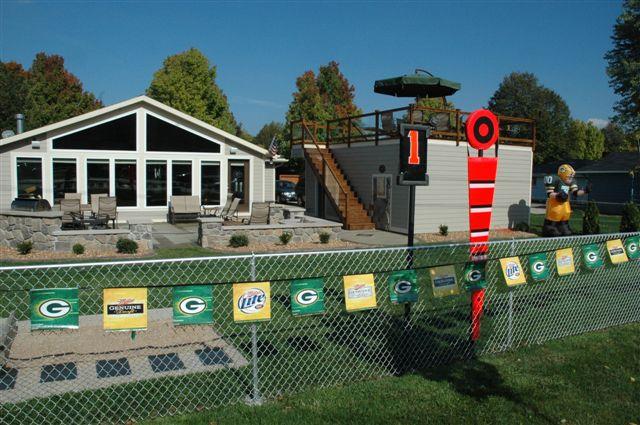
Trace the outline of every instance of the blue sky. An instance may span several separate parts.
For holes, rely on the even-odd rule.
[[[557,91],[568,103],[575,118],[610,118],[616,97],[608,85],[603,55],[611,46],[612,27],[623,6],[618,1],[566,2],[559,1],[371,2],[364,1],[318,2],[108,1],[0,1],[0,60],[21,62],[27,68],[38,51],[63,55],[68,69],[82,80],[86,88],[110,104],[144,93],[153,75],[167,56],[196,46],[218,67],[218,83],[228,97],[234,114],[254,135],[266,122],[283,119],[295,87],[296,77],[331,60],[339,61],[343,72],[356,88],[356,103],[366,111],[406,105],[408,100],[373,94],[373,80],[412,72],[415,67],[427,69],[437,75],[462,83],[462,89],[450,99],[461,109],[470,110],[484,106],[505,75],[513,71],[534,72],[544,85]]]

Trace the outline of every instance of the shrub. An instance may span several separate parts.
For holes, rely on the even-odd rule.
[[[85,248],[82,244],[78,243],[75,243],[72,248],[72,252],[77,255],[80,255],[84,253],[85,252]]]
[[[19,243],[18,243],[16,247],[18,252],[22,255],[26,255],[30,253],[32,251],[33,247],[33,243],[30,241],[24,241]]]
[[[441,224],[439,227],[439,231],[440,235],[445,236],[449,235],[448,234],[448,226],[444,224]]]
[[[230,237],[229,242],[229,246],[236,248],[239,247],[246,246],[249,244],[249,240],[246,234],[235,234]]]
[[[529,232],[530,230],[528,223],[524,222],[520,222],[515,225],[514,230],[524,232]]]
[[[138,246],[137,242],[127,238],[122,238],[117,241],[116,246],[117,252],[127,254],[133,254],[137,252]]]
[[[590,201],[587,205],[584,214],[583,221],[583,225],[582,234],[600,234],[599,211],[597,205],[594,201]]]
[[[330,234],[326,232],[323,232],[319,234],[320,243],[321,242],[322,244],[326,244],[329,242],[331,234],[330,236]]]
[[[620,232],[637,232],[640,228],[640,211],[637,205],[631,202],[626,204],[623,209],[620,225]]]
[[[293,235],[289,232],[283,232],[279,237],[280,240],[283,245],[287,245],[290,241],[291,240]]]

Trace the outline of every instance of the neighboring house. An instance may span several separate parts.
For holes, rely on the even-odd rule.
[[[327,143],[320,136],[326,125],[322,123],[318,125],[295,123],[291,130],[294,155],[305,155],[306,214],[342,221],[346,227],[354,230],[376,228],[402,233],[407,233],[408,217],[409,188],[397,184],[399,160],[399,137],[396,130],[396,116],[410,116],[404,111],[393,110],[367,114],[361,121],[372,121],[375,113],[375,126],[354,128],[359,117],[349,119],[351,128]],[[467,164],[467,145],[461,132],[445,128],[442,132],[433,131],[428,144],[428,164],[429,186],[416,186],[415,233],[436,233],[441,224],[447,225],[450,231],[469,231]],[[492,228],[512,228],[520,222],[529,223],[533,141],[523,139],[516,143],[500,142],[498,172],[493,207]],[[305,125],[307,130],[296,131],[295,125]],[[494,149],[486,151],[487,156],[494,156]],[[315,138],[318,147],[312,142]]]
[[[35,196],[45,198],[53,205],[63,198],[65,192],[78,192],[82,194],[82,203],[89,203],[91,194],[105,193],[116,197],[119,211],[166,212],[170,195],[198,195],[202,204],[212,206],[224,204],[228,191],[243,199],[239,211],[249,212],[251,202],[275,201],[275,164],[267,150],[145,96],[140,96],[72,118],[0,140],[0,209],[8,209],[13,199],[20,196]]]
[[[633,152],[621,152],[619,153],[611,153],[599,160],[570,160],[539,165],[534,167],[532,183],[532,200],[545,202],[546,196],[544,189],[544,175],[556,175],[558,166],[562,163],[568,163],[574,167],[579,187],[585,187],[590,181],[592,188],[591,194],[578,198],[577,206],[589,200],[595,201],[598,205],[600,212],[607,214],[620,214],[624,204],[631,201],[640,202],[640,154]]]

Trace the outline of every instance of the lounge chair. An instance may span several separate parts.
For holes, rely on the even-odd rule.
[[[233,193],[229,193],[228,192],[226,201],[223,207],[218,207],[213,210],[213,216],[216,217],[222,217],[222,216],[227,214],[231,206],[233,199]]]
[[[177,219],[195,219],[199,217],[201,212],[201,204],[198,196],[170,196],[169,213],[169,220],[171,224],[175,223]]]
[[[80,193],[64,193],[64,199],[70,199],[74,200],[76,199],[80,201],[82,197],[82,194]]]
[[[80,199],[76,198],[66,199],[60,199],[60,209],[63,214],[62,216],[61,223],[62,227],[81,228],[83,227],[83,223],[82,216]]]
[[[102,220],[107,225],[109,221],[113,221],[113,228],[116,229],[117,213],[117,202],[115,197],[109,197],[107,196],[103,197],[98,197],[98,212],[96,217],[98,220]]]
[[[109,195],[105,193],[103,194],[92,194],[90,195],[91,207],[91,212],[94,217],[97,216],[98,212],[98,208],[99,200],[100,197],[108,197]]]
[[[250,218],[241,220],[243,222],[251,225],[268,224],[269,220],[269,216],[270,208],[268,203],[260,202],[254,202],[252,206]]]
[[[229,209],[226,213],[220,215],[221,218],[225,220],[230,220],[234,219],[238,217],[238,207],[241,200],[240,198],[234,198]]]

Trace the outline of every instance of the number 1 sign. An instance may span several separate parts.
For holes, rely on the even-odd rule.
[[[429,127],[420,125],[401,124],[400,129],[401,133],[400,146],[400,158],[398,184],[403,185],[428,185],[427,164],[427,144],[429,133]]]

